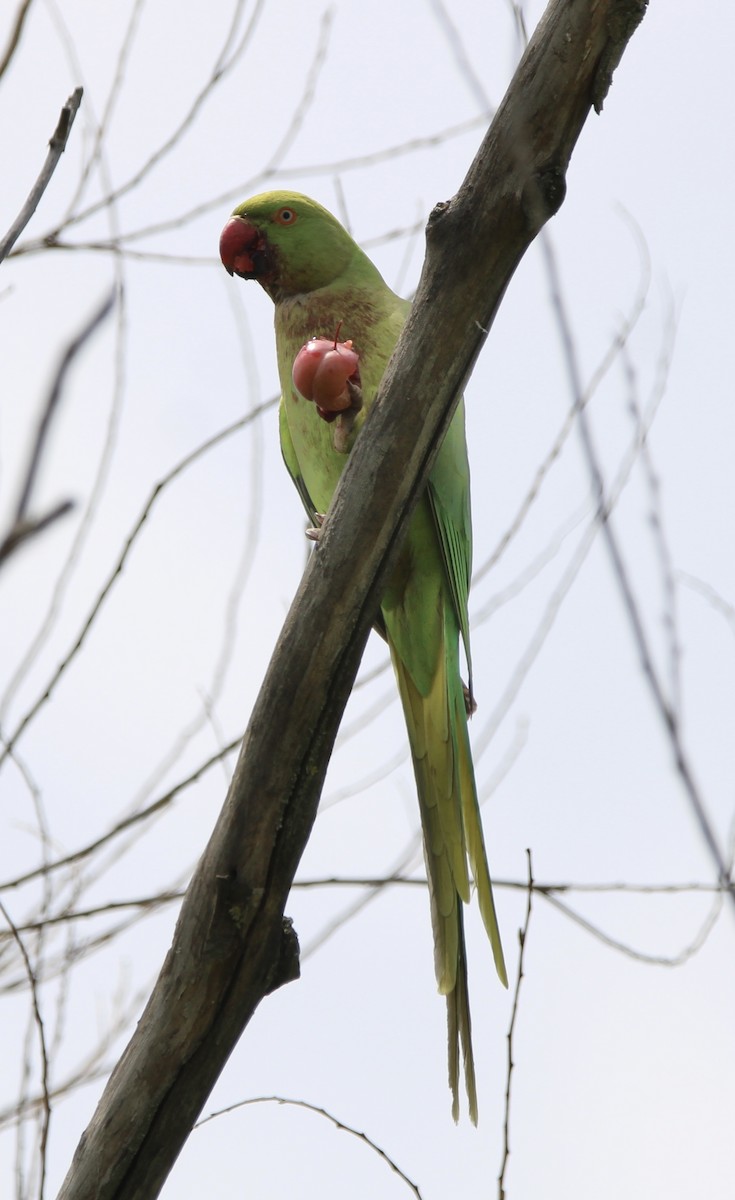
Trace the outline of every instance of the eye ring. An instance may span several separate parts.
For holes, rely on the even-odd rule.
[[[297,214],[293,208],[289,206],[285,206],[274,213],[274,221],[284,226],[290,225],[294,224],[297,219]]]

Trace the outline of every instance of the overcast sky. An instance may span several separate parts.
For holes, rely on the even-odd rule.
[[[80,83],[86,92],[69,145],[49,188],[0,280],[3,398],[0,413],[0,528],[6,528],[40,407],[60,353],[117,279],[125,298],[72,370],[35,500],[37,510],[71,497],[76,511],[13,560],[0,579],[0,728],[11,736],[73,645],[157,482],[202,441],[277,394],[271,303],[256,284],[228,279],[217,258],[218,234],[233,206],[274,185],[308,192],[345,219],[392,286],[409,295],[419,278],[427,213],[458,189],[520,54],[510,3],[454,0],[450,35],[438,5],[424,0],[282,4],[245,4],[225,64],[251,20],[249,42],[201,102],[238,5],[36,3],[0,89],[1,229],[9,227],[38,171],[63,100]],[[569,167],[567,200],[549,227],[583,381],[588,386],[638,306],[636,325],[590,398],[590,421],[607,486],[618,498],[613,519],[657,671],[680,720],[685,748],[722,849],[728,854],[734,803],[735,609],[732,342],[732,6],[713,0],[698,23],[682,0],[654,4],[625,54],[600,117],[590,116]],[[572,401],[543,258],[534,245],[516,273],[466,393],[478,580],[472,594],[474,673],[479,706],[471,728],[493,876],[523,883],[530,847],[537,881],[574,884],[712,884],[716,876],[681,783],[594,517],[588,471],[575,428],[560,442]],[[200,458],[161,492],[84,644],[1,768],[0,883],[43,861],[38,812],[43,806],[51,860],[79,849],[184,778],[243,731],[306,557],[302,509],[280,460],[274,408]],[[576,1200],[732,1197],[734,914],[714,911],[711,893],[654,894],[615,890],[561,895],[608,943],[538,895],[533,904],[516,1026],[507,1197]],[[424,1199],[494,1195],[502,1152],[507,1043],[526,894],[500,885],[496,895],[512,988],[500,988],[476,907],[466,920],[481,1122],[452,1124],[446,1079],[445,1006],[435,989],[428,900],[421,886],[385,888],[316,949],[314,943],[367,892],[357,887],[295,890],[288,907],[305,950],[302,979],[267,998],[234,1053],[204,1113],[262,1095],[302,1099],[369,1135],[419,1187]],[[382,644],[373,640],[362,673],[383,669],[351,698],[300,878],[382,876],[406,857],[421,879],[417,805],[401,710]],[[385,1198],[408,1195],[406,1183],[366,1146],[307,1110],[264,1104],[242,1108],[195,1131],[161,1194],[173,1200],[210,1196]],[[170,942],[178,906],[172,902],[84,956],[62,985],[54,962],[130,916],[130,910],[60,924],[42,947],[48,979],[39,993],[53,1055],[52,1085],[67,1080],[123,1012],[128,1015],[101,1059],[109,1068],[125,1044]],[[209,835],[225,794],[231,754],[142,828],[56,875],[47,912],[89,908],[183,887]],[[17,951],[3,946],[3,1111],[17,1099],[27,1041],[34,1095],[39,1081],[37,1040]],[[104,1083],[98,1078],[54,1107],[46,1195],[55,1195]],[[191,112],[181,136],[116,200],[64,229],[62,241],[84,249],[39,252],[37,240],[136,177]],[[94,514],[38,655],[18,676],[90,503]],[[37,917],[45,897],[39,883],[0,892],[15,924]],[[0,1191],[14,1194],[16,1133],[0,1127]],[[537,497],[503,554],[482,572],[515,522],[542,463],[549,465]],[[106,247],[120,234],[127,253],[116,259]],[[544,5],[525,5],[531,31]],[[98,154],[95,133],[113,97]],[[32,1139],[20,1155],[30,1171]]]

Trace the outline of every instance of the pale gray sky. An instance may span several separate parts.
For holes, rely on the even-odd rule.
[[[340,0],[328,11],[314,0],[290,5],[263,3],[248,49],[199,110],[177,146],[114,206],[68,229],[64,240],[84,243],[163,224],[130,248],[197,261],[123,259],[123,325],[110,322],[75,368],[46,463],[38,504],[73,496],[79,510],[5,570],[0,591],[1,728],[12,731],[70,648],[154,485],[185,453],[276,391],[271,303],[256,285],[228,279],[216,258],[218,234],[234,204],[271,185],[305,190],[347,219],[391,284],[408,294],[418,280],[424,236],[381,237],[418,224],[458,187],[486,128],[472,81],[459,70],[430,3]],[[627,347],[592,398],[590,420],[609,484],[624,470],[636,427],[629,396],[647,413],[667,372],[649,440],[650,464],[635,460],[614,517],[658,667],[669,686],[668,573],[673,576],[684,739],[720,841],[726,847],[734,808],[735,594],[731,303],[733,165],[728,66],[735,19],[725,0],[713,0],[698,23],[682,0],[652,6],[624,57],[601,117],[590,116],[569,169],[567,201],[550,226],[584,380],[588,383],[636,301],[648,254],[650,277],[645,306]],[[475,682],[480,706],[472,725],[480,789],[498,782],[484,809],[491,868],[498,879],[524,879],[528,846],[539,881],[667,883],[714,879],[639,664],[601,539],[596,537],[560,606],[556,602],[591,522],[586,468],[573,430],[518,535],[472,595]],[[281,463],[273,411],[183,473],[161,496],[83,650],[17,746],[42,795],[55,856],[82,846],[126,814],[153,775],[152,799],[242,731],[306,558],[301,507]],[[701,951],[676,969],[623,956],[537,897],[533,909],[516,1037],[508,1198],[726,1200],[732,1195],[733,917],[724,911]],[[511,996],[500,988],[476,910],[467,923],[481,1125],[452,1124],[446,1083],[444,1002],[435,992],[428,901],[419,887],[387,890],[303,963],[303,979],[268,997],[234,1053],[205,1111],[263,1094],[302,1098],[369,1134],[420,1187],[424,1200],[497,1193]],[[571,402],[540,252],[534,246],[517,272],[467,392],[477,568],[495,551],[565,421]],[[72,199],[108,99],[131,6],[36,3],[0,93],[1,229],[8,227],[38,170],[62,102],[77,83],[88,89],[67,152],[22,242],[27,245],[57,226]],[[308,1112],[265,1105],[242,1109],[195,1131],[162,1193],[173,1200],[212,1195],[385,1198],[407,1194],[406,1185],[369,1149]],[[393,867],[417,830],[418,813],[408,755],[402,717],[389,670],[352,697],[300,877],[378,875]],[[116,277],[107,252],[22,255],[2,265],[1,328],[5,386],[0,419],[0,509],[4,523],[55,358]],[[77,210],[127,181],[171,134],[209,78],[235,7],[148,0],[141,13],[100,159]],[[169,906],[76,966],[66,1002],[55,1080],[73,1071],[124,1003],[136,1014],[170,942],[176,906]],[[213,768],[122,856],[98,876],[81,869],[80,909],[180,885],[203,847],[225,793],[225,772]],[[694,940],[712,905],[709,895],[571,894],[564,901],[611,937],[647,957],[674,958]],[[474,72],[493,104],[500,102],[518,54],[509,3],[456,0],[451,11]],[[92,488],[113,412],[115,441],[98,512],[48,642],[7,704],[3,693],[40,621]],[[4,763],[0,880],[37,865],[40,852],[30,793],[14,764]],[[52,1122],[47,1195],[55,1194],[102,1086],[98,1081],[57,1106]],[[360,893],[327,889],[295,892],[288,909],[305,947]],[[7,1065],[0,1107],[16,1098],[29,1001],[10,990],[1,999]],[[525,895],[500,888],[496,897],[513,987]],[[237,573],[246,574],[223,686],[209,706]],[[0,1128],[0,1190],[13,1194],[14,1131]],[[39,890],[0,891],[17,924],[39,905]],[[445,130],[453,135],[399,156],[373,154]],[[158,768],[186,725],[201,724],[174,764]],[[109,926],[110,917],[73,924],[80,943]],[[50,1037],[55,1032],[56,983],[41,992]],[[327,52],[312,91],[308,78],[321,37]],[[670,565],[664,572],[653,515],[662,522]],[[348,799],[343,794],[385,766],[387,775]],[[378,640],[367,649],[367,670],[385,660]],[[531,662],[539,630],[559,608],[547,637]],[[305,95],[301,124],[282,142]],[[526,5],[530,29],[543,8]]]

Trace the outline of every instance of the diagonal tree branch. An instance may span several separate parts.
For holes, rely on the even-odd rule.
[[[12,523],[5,534],[0,534],[0,567],[23,544],[73,509],[73,501],[67,500],[57,504],[40,517],[31,519],[28,511],[46,448],[50,430],[61,400],[69,371],[81,351],[111,311],[116,299],[116,290],[112,290],[75,337],[68,344],[62,356],[43,407],[26,469],[22,481]]]
[[[0,59],[0,77],[1,79],[10,64],[17,50],[27,15],[33,0],[22,0],[15,16],[15,20],[10,32],[7,45],[4,53]]]
[[[143,1016],[76,1151],[59,1200],[130,1200],[157,1195],[209,1092],[258,1003],[269,991],[298,976],[297,940],[283,914],[295,870],[309,836],[334,739],[403,526],[422,489],[435,452],[515,268],[536,234],[564,198],[566,166],[591,106],[600,110],[611,72],[646,8],[646,0],[552,0],[521,62],[505,98],[457,197],[435,209],[427,227],[428,253],[412,312],[331,506],[324,532],[300,585],[254,709],[223,811],[190,885],[169,952]]]
[[[61,110],[56,128],[49,142],[49,149],[42,169],[18,215],[5,236],[0,242],[0,262],[7,257],[18,238],[32,217],[47,187],[65,149],[75,117],[82,100],[83,89],[79,86],[69,97]]]

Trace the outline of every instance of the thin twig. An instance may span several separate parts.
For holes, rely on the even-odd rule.
[[[510,525],[489,557],[473,574],[472,587],[476,587],[479,581],[494,567],[518,533],[538,496],[542,486],[551,469],[559,459],[573,427],[576,411],[572,404],[549,450],[535,472],[534,477]],[[645,252],[645,244],[638,238],[638,244],[642,254],[642,269],[637,291],[630,310],[618,333],[612,340],[586,386],[582,398],[584,407],[590,403],[612,366],[625,350],[631,335],[636,327],[644,309],[650,285],[650,261]]]
[[[234,649],[238,633],[239,613],[241,600],[250,579],[260,535],[262,505],[258,501],[262,488],[262,435],[258,421],[251,421],[252,435],[250,446],[250,464],[247,474],[250,483],[249,520],[243,528],[242,550],[225,604],[223,619],[218,623],[221,630],[220,642],[209,681],[202,690],[206,700],[193,719],[181,728],[138,790],[132,803],[132,811],[137,812],[148,803],[151,793],[178,763],[183,753],[208,720],[220,698],[235,659]],[[253,396],[260,394],[260,385],[248,322],[241,303],[232,302],[240,342],[247,394]],[[219,758],[229,781],[225,758],[235,744],[231,744]],[[264,411],[262,403],[252,404],[245,420],[253,413]],[[228,296],[234,296],[234,292],[228,289]],[[275,400],[265,402],[268,408]]]
[[[48,600],[46,612],[35,634],[27,644],[0,698],[0,729],[14,697],[52,632],[66,593],[80,559],[81,553],[95,518],[108,478],[110,465],[116,442],[116,435],[124,388],[124,350],[127,324],[126,315],[126,296],[123,284],[124,272],[122,263],[116,262],[115,267],[118,289],[115,341],[113,394],[108,416],[104,441],[91,488],[74,531],[64,563],[56,578]]]
[[[303,1100],[274,1095],[251,1098],[234,1104],[214,1112],[196,1123],[193,1129],[197,1129],[216,1118],[250,1105],[270,1103],[301,1108],[325,1118],[334,1125],[336,1129],[346,1132],[362,1141],[382,1159],[405,1183],[412,1191],[417,1200],[422,1200],[421,1193],[417,1184],[410,1179],[384,1149],[375,1143],[367,1134],[348,1125],[322,1107],[315,1105]]]
[[[116,289],[113,288],[79,333],[67,346],[62,356],[46,401],[35,439],[26,475],[17,504],[15,518],[16,522],[22,521],[26,513],[44,450],[51,422],[59,403],[67,375],[75,359],[81,350],[110,312],[116,299]]]
[[[382,893],[385,887],[402,877],[402,872],[409,867],[421,844],[419,834],[415,833],[404,848],[391,873],[375,882],[370,890],[349,904],[326,924],[314,938],[301,949],[301,962],[311,956],[335,934]],[[425,879],[410,882],[419,882],[425,889],[428,885]]]
[[[419,136],[380,150],[328,162],[306,163],[288,168],[288,179],[292,182],[300,178],[324,178],[351,171],[356,171],[440,146],[486,125],[488,119],[486,114],[450,126],[434,134]],[[219,210],[273,181],[283,174],[280,168],[261,171],[222,193],[163,220],[143,226],[120,235],[120,243],[151,237],[155,234],[181,228],[185,225],[215,210]],[[42,237],[22,244],[16,254],[34,254],[57,248],[56,236],[59,231],[53,231]],[[388,239],[384,236],[373,240],[366,239],[361,243],[366,246],[379,244]],[[74,249],[76,245],[58,242],[59,248]],[[94,244],[90,247],[85,242],[82,248],[96,248]],[[84,216],[91,215],[91,210],[85,210]]]
[[[177,463],[153,488],[136,522],[126,540],[120,555],[83,625],[74,643],[56,669],[44,691],[27,711],[5,743],[0,759],[0,767],[36,714],[50,698],[60,678],[81,649],[92,626],[122,570],[129,554],[161,492],[180,474],[202,456],[228,437],[246,426],[276,405],[278,398],[272,398],[258,406],[202,443]]]
[[[38,991],[44,975],[45,961],[44,953],[49,934],[44,922],[51,915],[54,899],[54,882],[50,876],[44,876],[41,887],[41,900],[38,912],[41,923],[35,937],[32,969],[28,970],[28,959],[24,958],[26,977],[33,998],[26,1024],[17,1104],[20,1110],[27,1098],[34,1079],[33,1041],[40,1013]],[[47,864],[52,840],[40,788],[27,763],[16,754],[13,762],[20,773],[31,799],[40,843],[43,863]],[[25,1140],[28,1133],[28,1123],[19,1121],[16,1127],[16,1172],[18,1200],[23,1200],[35,1193],[33,1163],[31,1158],[27,1182],[24,1177],[25,1151]],[[38,1111],[40,1118],[37,1133],[38,1193],[41,1197],[43,1193],[48,1136],[49,1109],[43,1104]],[[53,1060],[54,1047],[53,1042],[45,1047],[46,1070],[42,1073],[41,1088],[45,1100],[49,1092],[48,1078]],[[57,1014],[65,992],[63,975],[62,986],[58,989]],[[22,931],[17,925],[10,935],[15,941]],[[67,959],[68,972],[71,968],[71,960]],[[22,953],[25,946],[18,941]],[[57,1017],[56,1028],[58,1033],[59,1022]]]
[[[719,884],[700,881],[666,884],[633,884],[622,882],[579,883],[571,882],[550,883],[534,881],[532,890],[546,899],[553,900],[562,893],[653,895],[670,896],[691,894],[724,895],[724,889]],[[70,909],[41,919],[28,920],[16,927],[20,933],[37,931],[45,927],[83,920],[114,912],[132,909],[146,910],[173,903],[183,898],[183,889],[159,891],[149,896],[107,901],[87,908]],[[427,888],[425,877],[397,873],[371,877],[329,876],[295,880],[292,890],[310,890],[320,888],[377,889],[395,886]],[[559,903],[557,908],[593,935],[643,961],[674,966],[674,959],[643,955],[616,941],[566,905]],[[493,878],[493,890],[527,891],[528,881]],[[12,935],[0,933],[0,942]],[[58,866],[61,862],[49,865]]]
[[[675,571],[675,581],[678,585],[686,587],[703,597],[709,606],[715,611],[721,614],[728,624],[732,633],[735,634],[735,606],[718,592],[710,583],[686,571],[679,569]]]
[[[32,217],[48,185],[66,146],[71,129],[82,99],[83,92],[82,88],[76,88],[62,108],[56,128],[50,140],[48,153],[43,167],[18,215],[0,244],[0,263],[4,260]]]
[[[67,207],[67,217],[71,216],[79,203],[95,166],[105,153],[105,143],[113,114],[128,70],[129,60],[139,26],[145,0],[134,0],[128,20],[127,27],[118,52],[114,76],[107,97],[102,115],[98,123],[92,118],[92,122],[95,126],[93,145],[78,179],[75,191]],[[107,189],[110,209],[114,209],[116,202],[111,182]],[[89,104],[86,112],[89,117]]]
[[[516,600],[558,557],[569,539],[591,512],[591,505],[587,502],[572,513],[556,528],[544,547],[531,561],[527,562],[515,576],[500,590],[490,595],[471,615],[471,626],[473,630],[486,622],[506,605]]]
[[[359,795],[377,783],[381,782],[396,770],[404,763],[408,755],[408,747],[404,746],[389,759],[381,764],[365,775],[325,795],[320,804],[320,811],[323,812],[344,801]]]
[[[598,894],[617,893],[627,893],[641,895],[678,895],[690,893],[720,894],[727,890],[721,884],[699,881],[675,883],[630,883],[621,881],[607,882],[541,882],[534,879],[531,890],[545,896],[558,893],[563,894],[574,892]],[[293,889],[304,889],[337,886],[351,888],[402,885],[427,887],[426,877],[406,876],[399,873],[382,876],[329,876],[294,880]],[[499,878],[493,876],[493,890],[502,889],[527,891],[529,885],[527,880],[519,880]]]
[[[323,11],[320,20],[317,43],[300,96],[294,98],[292,113],[289,123],[282,137],[264,168],[264,173],[273,173],[281,167],[286,154],[296,140],[315,98],[317,84],[327,58],[331,34],[331,30],[335,14],[335,8],[331,5]]]
[[[185,114],[171,134],[126,182],[68,219],[50,235],[54,239],[61,229],[83,221],[135,189],[170,151],[176,147],[184,134],[195,121],[201,108],[209,99],[216,86],[234,67],[248,46],[263,7],[263,0],[256,0],[249,22],[239,42],[228,58],[239,16],[244,4],[239,0],[224,44],[209,78],[194,98]]]
[[[666,539],[661,498],[661,482],[653,462],[648,439],[643,439],[641,449],[641,462],[650,498],[650,526],[660,566],[664,600],[663,623],[668,642],[671,709],[678,723],[682,717],[681,646],[679,637],[677,615],[677,597],[671,549]],[[626,347],[620,357],[629,393],[628,405],[632,419],[640,427],[641,423],[635,367]]]
[[[28,517],[28,511],[54,416],[59,406],[68,374],[77,356],[110,312],[115,302],[117,291],[114,287],[79,333],[67,346],[61,358],[41,414],[16,506],[12,525],[0,543],[0,565],[21,544],[68,512],[73,506],[70,499],[60,503],[40,518],[33,520]]]
[[[608,947],[646,966],[677,968],[691,960],[705,945],[722,909],[724,890],[717,885],[695,882],[687,884],[657,885],[545,883],[534,882],[531,889],[586,932]],[[715,900],[695,936],[675,956],[646,953],[614,937],[558,899],[557,893],[573,890],[592,892],[618,892],[669,895],[690,893],[715,894]],[[17,927],[19,933],[43,931],[48,927],[61,925],[71,928],[77,921],[133,909],[135,915],[108,928],[98,935],[74,946],[73,959],[75,965],[107,946],[149,914],[171,904],[180,902],[184,894],[180,885],[154,895],[110,902],[86,909],[69,908],[64,912],[25,922]],[[419,849],[420,841],[417,835],[407,846],[395,874],[370,878],[347,878],[337,877],[296,881],[292,890],[332,887],[364,888],[370,890],[338,913],[301,952],[302,963],[389,886],[428,887],[425,877],[401,874]],[[61,959],[47,961],[44,967],[44,983],[63,975],[68,968],[69,956],[67,951]],[[7,981],[0,990],[2,994],[19,993],[27,983],[26,973]],[[502,880],[495,879],[495,889],[528,890],[528,881]],[[13,941],[13,934],[0,932],[0,944]]]
[[[508,1051],[503,1132],[503,1153],[498,1181],[498,1192],[499,1200],[505,1200],[505,1174],[510,1152],[509,1129],[512,1073],[514,1068],[513,1051],[513,1038],[518,1011],[520,991],[523,977],[524,956],[532,908],[532,899],[534,887],[531,852],[528,848],[526,851],[528,866],[527,895],[527,904],[524,925],[519,931],[519,955],[517,976],[510,1023],[507,1038]]]
[[[25,922],[17,927],[19,933],[36,932],[52,926],[93,918],[111,913],[133,909],[146,911],[167,905],[181,900],[185,893],[185,888],[172,891],[164,891],[148,897],[133,898],[121,901],[110,901],[84,909],[74,909],[37,920]],[[0,940],[4,939],[2,933],[0,933]]]
[[[137,811],[122,819],[100,836],[79,849],[61,858],[32,869],[21,875],[0,883],[0,892],[16,888],[59,868],[77,863],[111,841],[123,832],[155,815],[169,805],[176,795],[196,781],[208,770],[225,756],[237,749],[242,739],[241,734],[215,753],[202,763],[184,779],[180,781],[143,809]]]
[[[471,93],[479,109],[489,115],[494,115],[495,109],[483,85],[481,78],[475,70],[464,41],[443,0],[429,0],[429,4],[455,61],[459,77]]]
[[[34,1018],[38,1034],[41,1063],[42,1109],[43,1114],[39,1147],[40,1174],[39,1191],[39,1200],[43,1200],[46,1174],[46,1157],[51,1116],[51,1106],[49,1088],[49,1066],[43,1018],[41,1012],[36,977],[22,938],[4,904],[0,900],[0,911],[8,926],[19,949],[25,968],[31,993]]]
[[[682,966],[699,952],[706,942],[719,916],[727,889],[720,886],[711,907],[694,938],[675,955],[656,955],[637,950],[628,944],[611,936],[577,912],[556,896],[543,889],[537,889],[550,904],[583,929],[605,945],[643,964],[673,968]]]
[[[0,729],[3,724],[12,699],[52,633],[66,593],[80,562],[82,552],[95,520],[109,478],[124,393],[127,326],[126,279],[126,261],[113,253],[113,269],[118,290],[113,367],[112,392],[103,443],[98,458],[92,484],[70,539],[66,556],[49,595],[45,614],[17,664],[0,699]],[[50,16],[57,24],[62,45],[66,52],[70,75],[78,80],[83,87],[86,83],[74,40],[57,8],[51,5]],[[103,192],[109,195],[114,190],[106,146],[99,138],[97,150],[93,155]],[[113,248],[120,231],[120,222],[116,204],[113,200],[107,207],[105,214],[110,234],[110,244]],[[89,92],[85,89],[85,117],[90,128],[99,130]],[[119,56],[117,77],[123,70]],[[121,55],[124,59],[128,34]],[[71,201],[70,212],[76,203],[76,198]]]
[[[500,697],[479,733],[473,740],[473,751],[476,757],[482,755],[502,723],[546,641],[570,590],[595,542],[601,526],[595,514],[586,527],[566,567],[556,588],[547,601],[544,612]],[[635,438],[621,464],[607,501],[608,514],[612,510],[629,478],[640,449],[640,436],[646,432],[654,418],[662,392],[658,390],[649,403],[646,415],[646,422],[641,435]]]
[[[139,1012],[147,996],[149,987],[140,989],[131,996],[126,1007],[121,1008],[117,1016],[102,1034],[93,1050],[77,1065],[76,1069],[58,1084],[50,1088],[49,1095],[51,1102],[67,1097],[76,1091],[108,1077],[115,1062],[104,1062],[103,1058],[129,1028],[130,1023]],[[0,1130],[38,1112],[44,1105],[44,1095],[27,1097],[20,1111],[15,1105],[0,1109]]]
[[[735,887],[730,878],[725,861],[683,744],[680,725],[676,711],[666,696],[653,660],[640,611],[633,592],[618,540],[610,522],[603,477],[583,400],[583,391],[570,323],[562,295],[558,269],[552,243],[546,231],[541,230],[540,241],[548,278],[552,304],[557,320],[570,387],[577,416],[577,425],[597,507],[597,516],[630,626],[644,676],[648,684],[655,707],[667,732],[677,770],[702,835],[716,868],[719,880],[727,891],[735,910]]]
[[[45,530],[72,511],[75,506],[71,498],[58,503],[40,517],[33,519],[27,518],[15,523],[0,543],[0,565],[9,558],[19,547]]]
[[[39,252],[60,251],[111,254],[121,259],[129,259],[146,263],[160,263],[188,267],[222,268],[219,256],[177,253],[161,250],[136,249],[121,243],[125,238],[133,235],[123,234],[106,239],[69,242],[54,238],[48,242],[27,244],[18,250],[17,254]],[[423,215],[409,226],[396,227],[370,237],[360,238],[360,244],[364,250],[374,249],[404,239],[409,239],[415,244],[418,236],[424,233],[426,219]],[[400,293],[400,286],[396,280],[393,290]],[[336,177],[333,183],[337,189]]]
[[[19,43],[24,23],[30,7],[33,0],[22,0],[16,13],[14,25],[10,33],[6,50],[0,62],[0,79],[2,77],[10,63]]]
[[[370,725],[373,721],[397,700],[397,691],[394,685],[381,693],[372,704],[350,722],[343,725],[336,743],[339,748]]]
[[[526,25],[522,1],[519,4],[518,0],[509,0],[509,3],[516,28],[519,51],[520,54],[528,45],[529,37]]]

